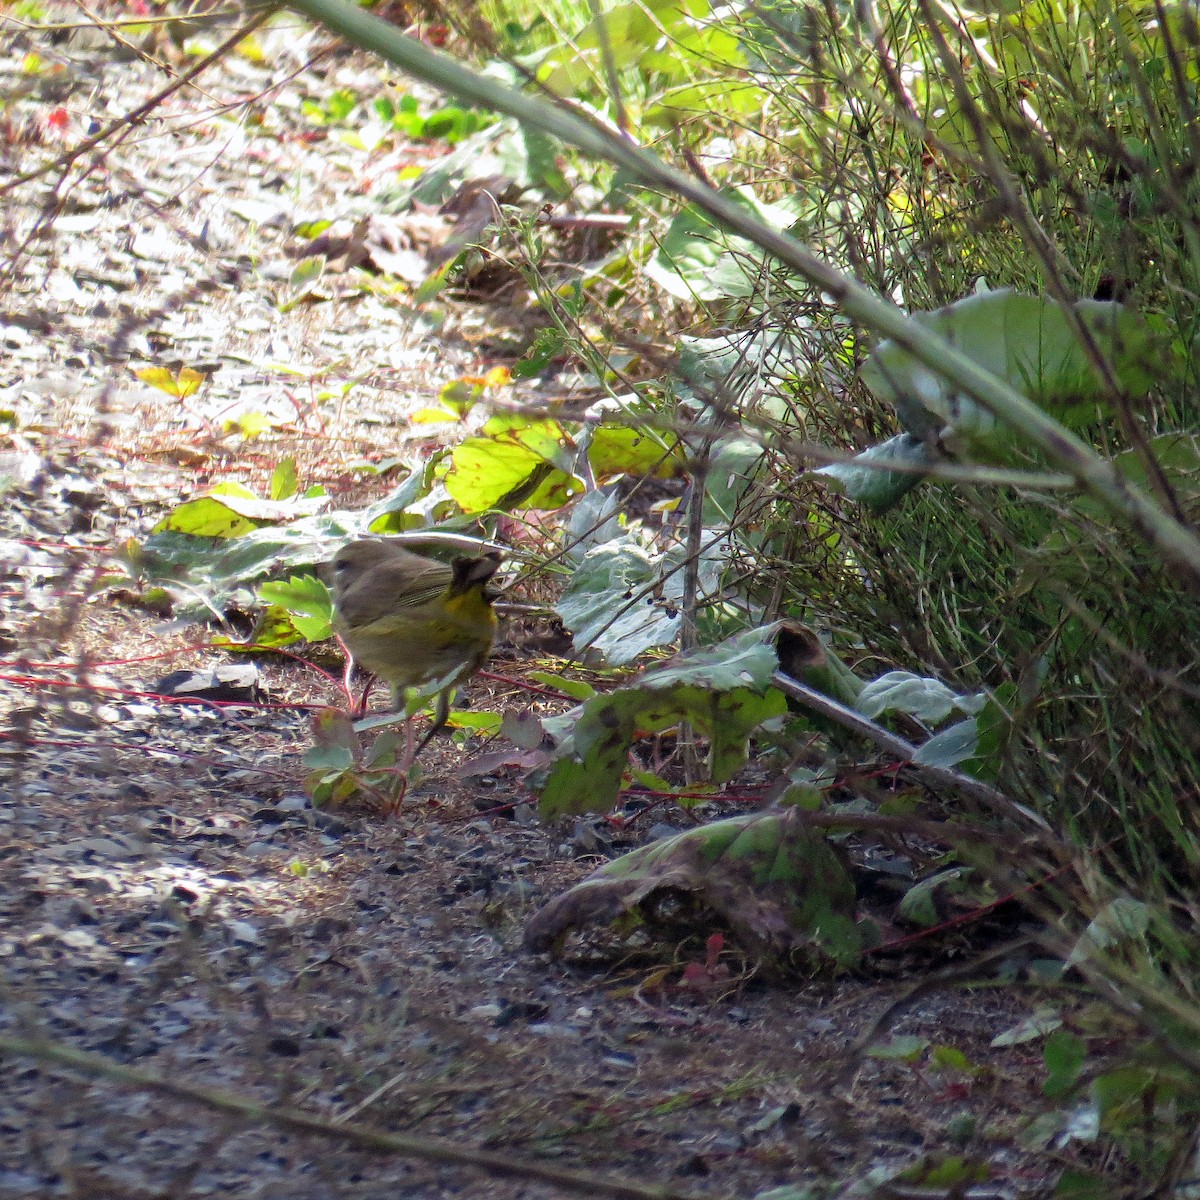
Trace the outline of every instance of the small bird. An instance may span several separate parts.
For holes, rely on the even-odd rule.
[[[443,680],[433,725],[409,758],[409,763],[448,721],[450,691],[482,666],[492,648],[497,623],[488,584],[500,565],[499,553],[460,558],[451,565],[419,555],[385,538],[365,538],[346,543],[333,559],[335,626],[356,663],[391,685],[393,703],[399,711],[404,704],[404,689]]]

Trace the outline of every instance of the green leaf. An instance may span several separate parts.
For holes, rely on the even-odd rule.
[[[557,691],[574,700],[583,701],[588,699],[596,694],[596,688],[584,681],[572,679],[557,673],[542,671],[529,672],[528,677],[531,681],[540,685]]]
[[[1036,1009],[1032,1015],[1013,1027],[995,1036],[990,1043],[991,1047],[1000,1048],[1017,1045],[1048,1036],[1062,1025],[1062,1018],[1057,1008],[1043,1006]]]
[[[160,366],[134,370],[135,377],[175,398],[186,399],[196,393],[207,378],[204,374],[190,367],[181,367],[176,373]]]
[[[419,517],[414,515],[410,521],[406,518],[409,511],[428,498],[433,490],[433,468],[438,461],[435,457],[425,470],[410,471],[399,484],[383,499],[369,506],[363,514],[363,524],[371,533],[391,533],[404,531],[422,523]]]
[[[1106,905],[1088,925],[1066,959],[1065,966],[1072,966],[1123,944],[1143,941],[1150,925],[1151,910],[1145,903],[1127,895],[1120,895]]]
[[[543,816],[608,810],[615,804],[627,764],[629,748],[639,732],[660,732],[686,721],[710,740],[710,772],[715,782],[725,782],[745,762],[749,734],[762,723],[786,712],[786,697],[768,685],[775,655],[768,641],[771,629],[753,631],[640,676],[632,686],[594,697],[546,728],[561,730],[556,761],[543,788],[539,804]]]
[[[637,532],[591,548],[578,564],[554,610],[574,636],[576,648],[589,647],[603,654],[609,665],[617,666],[630,662],[650,648],[674,643],[680,627],[684,577],[682,566],[685,550],[678,546],[657,559],[643,546]],[[718,590],[721,560],[715,547],[701,558],[700,587],[703,594]]]
[[[1095,1077],[1089,1089],[1089,1095],[1104,1119],[1106,1126],[1119,1126],[1129,1120],[1140,1121],[1147,1110],[1168,1096],[1157,1095],[1165,1081],[1161,1072],[1139,1064],[1125,1064]],[[1174,1089],[1166,1088],[1167,1093]]]
[[[440,403],[459,419],[465,417],[484,394],[484,386],[480,383],[463,379],[457,379],[449,382],[442,387],[438,397]]]
[[[637,685],[644,688],[662,688],[682,683],[688,683],[717,690],[751,687],[762,690],[768,688],[779,665],[774,646],[777,626],[773,624],[742,632],[716,646],[699,649],[673,662],[647,670],[637,678]]]
[[[248,411],[226,418],[222,424],[223,430],[227,432],[237,432],[248,441],[252,441],[278,426],[280,422],[269,415],[254,411]]]
[[[961,1156],[930,1156],[903,1170],[897,1176],[898,1180],[944,1194],[960,1194],[968,1189],[970,1185],[984,1182],[991,1176],[986,1163]]]
[[[153,528],[152,534],[172,532],[201,537],[234,538],[247,533],[266,523],[287,520],[316,513],[328,503],[327,497],[322,495],[305,498],[293,496],[285,500],[263,500],[237,483],[222,483],[213,487],[206,496],[179,505]]]
[[[396,729],[386,729],[380,732],[363,754],[363,769],[380,770],[396,766],[401,754],[401,747],[406,741]]]
[[[1109,1200],[1114,1194],[1109,1180],[1092,1172],[1080,1168],[1068,1167],[1061,1174],[1052,1193],[1053,1200]]]
[[[593,429],[588,447],[588,460],[597,481],[603,482],[618,475],[630,475],[666,479],[678,475],[683,467],[682,442],[673,435],[667,437],[652,431],[623,426],[602,425]]]
[[[984,702],[981,697],[961,697],[938,680],[902,671],[892,671],[866,684],[858,696],[857,707],[865,716],[875,719],[888,712],[898,711],[910,714],[929,724],[937,724],[956,709],[971,712],[978,711]]]
[[[656,594],[660,587],[660,562],[631,538],[610,542],[592,549],[575,569],[554,610],[574,636],[575,646],[596,649],[615,667],[631,661],[650,648],[675,642],[680,626],[680,608],[670,600]]]
[[[303,293],[311,290],[324,274],[326,263],[324,255],[313,255],[300,260],[291,273],[289,280],[289,289],[295,294]]]
[[[286,526],[251,527],[250,531],[231,538],[199,537],[170,531],[152,534],[138,550],[137,576],[159,583],[180,601],[194,601],[197,591],[216,607],[222,605],[239,592],[246,604],[251,603],[250,587],[265,577],[292,568],[307,567],[331,559],[345,539],[361,534],[360,513],[346,512],[299,519]]]
[[[267,582],[260,585],[258,591],[260,598],[267,603],[278,606],[288,612],[296,629],[310,642],[320,641],[332,636],[333,603],[330,591],[323,582],[311,575],[292,576],[287,582]]]
[[[811,473],[829,478],[853,501],[861,502],[874,512],[881,513],[891,508],[922,481],[923,476],[916,471],[890,472],[880,468],[882,464],[897,463],[914,468],[928,467],[938,460],[928,442],[910,433],[904,433],[863,451],[847,462],[827,465]]]
[[[296,463],[294,457],[289,456],[280,462],[273,471],[270,481],[269,492],[270,500],[279,501],[285,500],[296,494],[298,487],[298,477]]]
[[[559,95],[586,95],[591,82],[602,77],[605,59],[609,54],[618,71],[640,66],[644,55],[664,37],[671,43],[691,26],[688,17],[698,12],[695,0],[618,0],[576,32],[565,44],[559,39],[559,47],[543,59],[539,73],[541,82]],[[706,15],[710,7],[706,0],[698,9]],[[681,65],[676,59],[673,71],[681,73]],[[603,36],[596,25],[603,20]]]
[[[1034,401],[1071,429],[1078,429],[1109,413],[1102,381],[1069,328],[1061,307],[1051,299],[1018,295],[1009,288],[979,293],[933,312],[911,314],[909,321],[917,330],[939,333],[979,365]],[[1000,447],[1014,435],[989,412],[966,398],[891,340],[882,341],[863,367],[862,378],[876,395],[893,405],[906,429],[917,436],[941,435],[944,430],[989,447]],[[1147,324],[1137,315],[1114,303],[1086,300],[1075,303],[1074,311],[1111,362],[1121,386],[1132,396],[1144,395],[1162,373],[1163,357]]]
[[[465,512],[523,509],[554,509],[585,490],[585,485],[570,469],[574,445],[560,423],[550,420],[529,421],[520,417],[492,417],[479,436],[465,439],[451,453],[451,465],[445,481],[448,492]]]
[[[315,769],[343,771],[351,769],[355,765],[353,753],[345,747],[339,746],[313,746],[304,753],[303,760],[304,764],[309,767]]]
[[[1048,1099],[1061,1099],[1073,1089],[1078,1080],[1086,1058],[1087,1046],[1082,1039],[1064,1029],[1058,1029],[1047,1037],[1043,1051],[1047,1074],[1042,1090]]]
[[[504,716],[499,713],[452,709],[448,718],[448,724],[450,728],[493,736],[501,731]]]
[[[1149,440],[1149,449],[1183,508],[1194,515],[1200,507],[1200,435],[1176,432],[1163,434]],[[1141,488],[1149,490],[1150,482],[1144,460],[1135,450],[1128,450],[1116,456],[1114,464],[1126,478]]]
[[[908,889],[897,906],[897,916],[922,928],[931,928],[939,924],[944,918],[938,907],[937,900],[939,894],[952,895],[963,891],[965,881],[973,874],[970,867],[956,867],[945,870],[918,882]]]
[[[556,328],[548,327],[540,330],[521,358],[513,367],[513,377],[518,380],[533,378],[541,374],[559,354],[563,353],[568,347],[568,343],[562,332]]]
[[[978,719],[971,717],[952,725],[930,738],[919,747],[913,757],[913,761],[923,764],[951,768],[972,758],[976,753],[979,742]]]
[[[258,528],[261,522],[238,513],[225,501],[209,495],[180,505],[153,527],[152,534],[172,532],[206,538],[235,538]]]
[[[765,253],[747,239],[726,233],[693,207],[685,207],[672,221],[654,257],[645,268],[646,275],[674,297],[686,300],[709,301],[754,295],[760,284],[760,271]],[[794,224],[795,214],[774,206],[762,204],[748,186],[722,190],[726,198],[778,230]]]
[[[292,614],[278,605],[268,605],[259,615],[247,642],[241,642],[220,634],[213,637],[212,644],[233,654],[246,653],[252,654],[263,649],[278,649],[292,645],[305,639],[297,628]]]
[[[980,1069],[958,1048],[946,1045],[934,1045],[930,1054],[931,1066],[939,1070],[968,1074],[977,1073]]]
[[[768,460],[761,444],[749,438],[740,436],[724,440],[715,447],[711,456],[705,480],[702,520],[705,527],[732,527],[736,522],[740,508],[764,471]]]
[[[887,1043],[873,1044],[865,1051],[868,1056],[892,1061],[915,1062],[921,1058],[930,1044],[928,1039],[914,1035],[894,1035]]]

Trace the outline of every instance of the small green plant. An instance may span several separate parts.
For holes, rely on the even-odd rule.
[[[313,722],[313,744],[305,754],[304,761],[310,772],[305,782],[306,789],[316,806],[336,806],[354,799],[365,798],[380,808],[392,807],[404,783],[397,773],[403,750],[403,737],[396,729],[385,729],[367,741],[362,738],[350,717],[339,711],[328,709],[318,713]]]

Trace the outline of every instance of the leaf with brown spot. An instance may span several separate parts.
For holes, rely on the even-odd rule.
[[[529,923],[524,940],[528,950],[547,951],[584,925],[609,924],[628,913],[654,918],[656,900],[670,893],[685,893],[699,903],[686,909],[691,920],[697,912],[710,912],[714,923],[727,928],[747,951],[759,957],[785,960],[796,954],[842,966],[853,964],[862,952],[862,937],[854,919],[856,892],[840,853],[823,835],[807,826],[798,810],[773,810],[720,821],[662,840],[610,862],[545,906]]]

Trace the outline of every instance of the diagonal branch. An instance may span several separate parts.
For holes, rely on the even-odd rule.
[[[586,1197],[611,1197],[615,1200],[696,1200],[674,1188],[571,1169],[491,1151],[457,1145],[445,1139],[389,1133],[367,1127],[324,1120],[295,1109],[273,1106],[238,1094],[163,1077],[160,1073],[116,1063],[105,1057],[44,1038],[0,1035],[0,1053],[54,1064],[83,1074],[222,1112],[253,1124],[263,1124],[321,1137],[366,1150],[399,1155],[437,1163],[473,1167],[495,1177],[538,1180]]]
[[[378,54],[401,69],[441,89],[506,114],[584,151],[621,166],[643,185],[670,190],[729,231],[748,238],[803,277],[857,323],[894,342],[1024,436],[1054,464],[1071,475],[1081,487],[1133,527],[1193,589],[1200,591],[1200,537],[1167,513],[1089,446],[1030,400],[972,360],[946,339],[911,325],[904,312],[840,271],[797,239],[764,225],[730,198],[563,101],[553,105],[473,72],[445,55],[432,50],[346,0],[289,0],[289,6],[319,21],[351,43]]]

